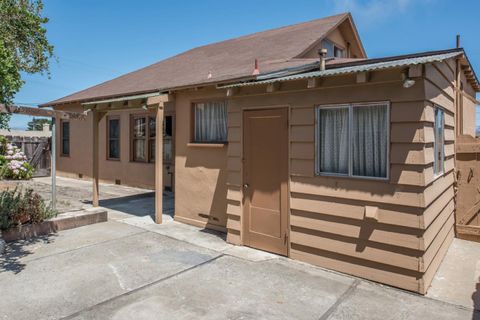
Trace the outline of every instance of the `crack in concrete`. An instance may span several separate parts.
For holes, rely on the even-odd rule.
[[[319,319],[320,320],[327,320],[336,310],[339,306],[341,304],[347,299],[351,296],[361,282],[361,281],[357,279],[353,281],[353,282],[349,287],[337,300]]]
[[[195,265],[168,276],[159,279],[119,295],[113,297],[103,301],[99,303],[86,308],[64,317],[59,318],[63,320],[73,319],[78,316],[85,312],[90,311],[98,307],[106,304],[116,300],[125,296],[127,296],[137,292],[148,288],[165,281],[205,265],[215,261],[225,256],[223,253],[219,255],[214,257],[201,263]]]

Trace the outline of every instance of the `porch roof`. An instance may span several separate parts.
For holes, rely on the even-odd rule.
[[[82,103],[82,106],[89,106],[99,104],[111,103],[123,101],[129,101],[139,99],[145,99],[151,97],[159,96],[162,93],[158,92],[152,92],[154,93],[139,94],[137,95],[123,96],[115,98],[107,99],[103,99]]]

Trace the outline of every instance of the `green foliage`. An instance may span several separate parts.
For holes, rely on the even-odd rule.
[[[41,222],[49,218],[56,216],[57,212],[48,206],[38,193],[35,193],[32,189],[28,189],[23,193],[16,188],[13,190],[7,190],[0,193],[0,229],[7,229],[24,224],[30,223],[32,224]]]
[[[34,73],[48,73],[50,60],[53,56],[53,46],[49,44],[46,35],[46,30],[43,25],[48,22],[48,18],[42,17],[41,12],[43,8],[43,4],[41,0],[0,0],[0,103],[5,104],[11,104],[15,95],[20,89],[25,82],[21,79],[21,72],[33,74]],[[2,114],[0,117],[0,128],[8,128],[9,115]]]
[[[5,157],[6,152],[7,148],[8,141],[5,136],[0,136],[0,168],[3,168],[7,161]],[[0,176],[1,178],[1,174]]]
[[[27,130],[30,131],[42,131],[43,129],[43,125],[45,124],[49,124],[50,129],[52,125],[52,121],[51,119],[41,118],[33,118],[32,121],[28,122],[27,125]]]

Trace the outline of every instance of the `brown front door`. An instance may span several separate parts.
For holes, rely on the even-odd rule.
[[[288,108],[276,108],[276,109],[244,111],[244,159],[243,176],[244,188],[243,192],[244,198],[244,245],[284,255],[288,254],[287,232],[288,192]]]

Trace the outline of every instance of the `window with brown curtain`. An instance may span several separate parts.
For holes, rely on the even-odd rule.
[[[132,155],[131,157],[133,161],[138,162],[154,162],[155,158],[155,147],[156,125],[155,116],[140,115],[142,116],[134,116],[132,120],[132,130],[131,134],[132,138]]]

